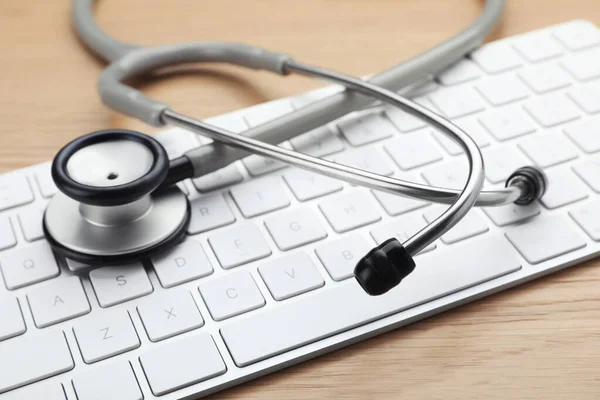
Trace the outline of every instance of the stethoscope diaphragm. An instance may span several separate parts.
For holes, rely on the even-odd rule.
[[[190,218],[190,207],[186,195],[175,185],[161,187],[169,173],[169,161],[165,150],[155,139],[137,132],[122,130],[106,130],[85,135],[67,144],[55,157],[52,167],[52,175],[59,191],[48,204],[43,219],[43,228],[47,239],[56,251],[66,257],[89,265],[126,263],[158,254],[184,238]]]

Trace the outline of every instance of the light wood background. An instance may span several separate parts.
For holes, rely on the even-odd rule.
[[[600,264],[597,260],[471,304],[215,395],[226,399],[359,398],[416,399],[600,399]],[[243,41],[288,52],[297,58],[357,75],[373,73],[421,52],[458,31],[476,17],[483,2],[474,0],[123,0],[100,0],[96,11],[102,27],[123,40],[144,44],[161,44],[198,39]],[[0,169],[8,170],[51,159],[63,143],[88,131],[112,127],[123,127],[150,131],[145,125],[110,111],[99,102],[94,83],[104,63],[84,52],[71,31],[69,0],[0,0]],[[209,66],[177,75],[168,74],[152,82],[140,82],[145,92],[162,99],[180,111],[206,117],[317,87],[317,83],[301,78],[281,78],[261,73]],[[504,20],[491,38],[508,36],[575,18],[584,18],[600,24],[600,2],[596,0],[509,0]]]

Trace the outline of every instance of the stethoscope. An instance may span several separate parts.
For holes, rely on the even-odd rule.
[[[494,206],[514,203],[522,205],[529,204],[542,196],[546,187],[546,178],[540,169],[528,166],[517,169],[506,181],[505,188],[483,192],[484,168],[482,154],[474,141],[451,122],[416,103],[376,84],[322,68],[297,62],[288,55],[241,44],[214,42],[201,42],[143,48],[137,48],[117,42],[102,32],[93,21],[91,8],[93,0],[74,0],[74,22],[82,40],[100,55],[114,60],[101,75],[98,85],[102,100],[113,109],[142,120],[154,126],[174,125],[200,134],[228,146],[281,161],[290,165],[358,185],[403,196],[449,205],[448,210],[402,244],[393,237],[370,251],[356,265],[355,278],[370,295],[382,294],[395,286],[416,267],[413,257],[459,222],[473,206]],[[167,105],[149,98],[123,82],[156,69],[190,62],[223,62],[250,68],[267,70],[281,75],[296,74],[319,78],[344,86],[348,90],[342,95],[351,98],[359,93],[402,110],[423,120],[451,138],[463,149],[468,162],[468,177],[462,191],[414,183],[357,169],[274,145],[289,138],[273,137],[266,142],[250,135],[233,133],[176,112]],[[60,150],[52,163],[52,176],[59,190],[46,207],[43,222],[45,236],[55,251],[68,258],[90,265],[120,264],[155,256],[171,248],[184,238],[190,219],[190,202],[175,183],[207,174],[207,149],[203,145],[171,161],[158,141],[144,134],[123,130],[108,130],[92,133],[75,139]],[[489,0],[480,18],[487,17],[486,27],[497,19],[503,1]],[[298,117],[296,123],[312,130],[310,115]],[[327,107],[327,99],[323,104],[308,106],[320,112]],[[217,161],[220,153],[214,147],[210,156]]]

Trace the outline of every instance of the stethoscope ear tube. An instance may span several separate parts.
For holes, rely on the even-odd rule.
[[[455,225],[467,213],[477,200],[484,182],[483,159],[480,151],[473,139],[449,121],[421,106],[392,92],[359,79],[316,67],[309,66],[289,60],[286,64],[286,71],[320,78],[343,85],[348,89],[357,91],[389,104],[418,117],[439,129],[463,149],[467,158],[469,169],[468,178],[462,191],[457,196],[447,199],[451,206],[435,220],[402,244],[410,254],[415,255],[430,244]],[[204,135],[214,140],[260,155],[275,159],[294,166],[355,184],[400,195],[436,201],[440,195],[437,190],[426,185],[420,185],[372,173],[271,145],[203,123],[190,117],[181,115],[167,108],[162,115],[163,121]],[[518,192],[520,189],[510,188],[505,190]]]

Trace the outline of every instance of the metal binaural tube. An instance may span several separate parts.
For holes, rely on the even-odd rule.
[[[388,90],[356,78],[321,68],[298,63],[290,59],[285,66],[286,72],[316,77],[340,84],[348,88],[392,105],[420,118],[440,130],[459,145],[465,152],[469,167],[468,178],[462,191],[450,191],[404,181],[372,173],[275,146],[218,128],[167,109],[161,115],[163,122],[173,124],[202,134],[217,141],[264,156],[269,157],[300,168],[325,175],[359,185],[400,195],[450,204],[452,205],[435,220],[404,243],[405,247],[410,254],[415,255],[446,232],[465,216],[472,206],[477,203],[484,181],[483,157],[475,142],[464,132],[452,123],[429,110]],[[488,193],[488,205],[508,204],[522,196],[522,188],[514,186]]]

